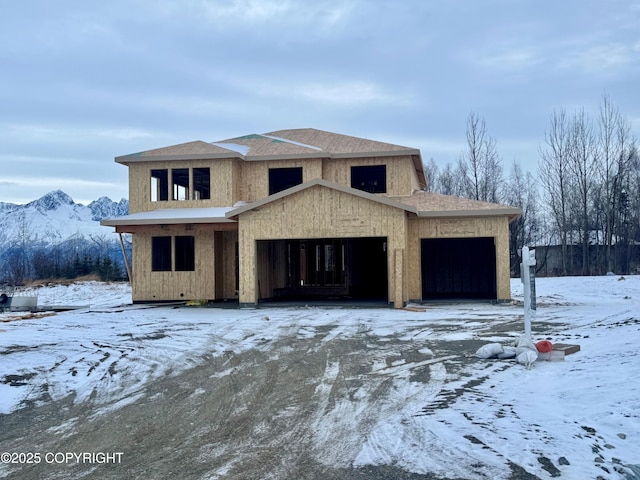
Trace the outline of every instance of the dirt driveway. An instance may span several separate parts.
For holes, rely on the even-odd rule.
[[[514,367],[514,363],[489,363],[478,360],[471,354],[490,337],[508,336],[520,328],[512,314],[503,320],[487,319],[486,324],[476,324],[477,334],[473,340],[433,341],[419,334],[424,328],[418,321],[413,331],[379,337],[364,327],[356,335],[342,336],[331,324],[304,336],[295,328],[286,336],[272,341],[265,339],[264,347],[239,353],[227,352],[221,355],[204,355],[197,365],[177,375],[168,375],[146,386],[142,395],[133,403],[124,406],[95,404],[91,399],[75,405],[70,398],[0,416],[0,444],[3,452],[37,452],[39,457],[26,464],[4,464],[0,477],[26,479],[127,478],[131,479],[170,478],[205,479],[430,479],[443,477],[412,474],[390,464],[379,466],[353,466],[364,442],[374,449],[388,439],[369,436],[377,422],[394,413],[408,401],[423,402],[424,407],[411,415],[427,416],[436,409],[443,409],[487,377],[475,375],[469,383],[460,382],[470,369],[493,371]],[[511,479],[536,479],[511,463]],[[92,452],[95,457],[82,459],[65,457],[66,452]],[[409,379],[410,388],[398,388],[397,378]],[[485,478],[479,466],[478,478]],[[456,378],[455,389],[448,383]]]

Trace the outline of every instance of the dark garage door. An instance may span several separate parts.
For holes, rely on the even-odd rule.
[[[421,245],[422,294],[423,300],[434,299],[497,299],[496,274],[496,259],[494,241],[493,237],[471,238],[423,239]]]

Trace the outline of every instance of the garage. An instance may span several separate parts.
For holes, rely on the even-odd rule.
[[[494,237],[476,237],[474,238],[438,238],[421,240],[421,256],[422,296],[423,300],[444,299],[497,299],[496,272],[496,253]]]
[[[258,292],[260,301],[276,300],[280,301],[293,300],[363,300],[388,301],[387,237],[367,237],[365,238],[332,238],[310,239],[265,240],[257,242],[258,266]]]

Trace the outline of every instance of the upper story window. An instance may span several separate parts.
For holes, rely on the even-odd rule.
[[[371,193],[386,193],[386,165],[376,165],[372,166],[351,166],[351,187]]]
[[[193,168],[193,200],[206,199],[210,199],[210,168]]]
[[[189,168],[181,168],[179,169],[172,169],[172,200],[189,200]]]
[[[155,170],[151,170],[151,201],[168,201],[168,169],[157,169]]]
[[[302,167],[293,167],[289,168],[273,168],[269,169],[269,196],[279,192],[302,183]]]
[[[151,179],[151,200],[152,202],[169,200],[169,192],[171,192],[171,199],[178,201],[194,199],[192,200],[211,199],[211,191],[210,168],[206,167],[192,168],[192,179],[190,179],[190,168],[183,168],[171,169],[171,189],[169,181],[169,169],[152,169],[150,177]]]

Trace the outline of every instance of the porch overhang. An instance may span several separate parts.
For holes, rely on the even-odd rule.
[[[232,223],[237,223],[235,221],[226,217],[226,213],[235,209],[232,207],[213,207],[209,208],[189,208],[161,209],[150,211],[140,212],[120,217],[101,220],[100,224],[104,226],[120,227],[125,226],[152,225],[193,224]]]

